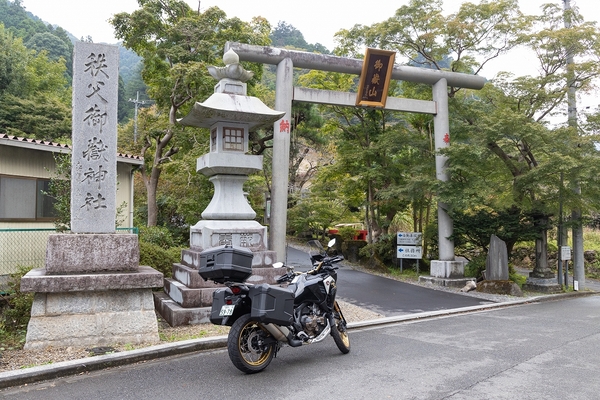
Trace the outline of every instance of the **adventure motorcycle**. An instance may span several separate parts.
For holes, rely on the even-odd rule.
[[[310,255],[313,269],[306,272],[294,271],[293,265],[286,267],[286,273],[277,279],[280,286],[264,284],[254,285],[246,282],[252,272],[251,266],[252,254],[248,249],[224,246],[204,251],[200,254],[200,264],[199,273],[203,279],[227,285],[214,292],[210,320],[213,324],[231,326],[228,338],[228,351],[230,359],[238,369],[248,374],[259,372],[266,368],[284,343],[295,347],[323,341],[330,333],[340,351],[345,354],[350,351],[350,344],[347,332],[347,323],[339,306],[335,299],[336,293],[337,268],[333,264],[343,260],[342,256],[329,257],[326,252],[336,243],[333,238],[325,251],[319,241],[310,241],[311,250]],[[284,268],[284,263],[274,263],[275,268]]]

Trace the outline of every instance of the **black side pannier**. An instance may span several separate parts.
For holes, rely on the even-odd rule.
[[[293,321],[294,299],[294,294],[287,289],[276,286],[271,286],[267,284],[262,284],[250,287],[249,296],[251,300],[251,318],[266,323],[272,323],[280,325],[288,325]]]

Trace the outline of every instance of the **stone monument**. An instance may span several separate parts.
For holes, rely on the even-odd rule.
[[[507,250],[506,243],[500,239],[495,235],[491,235],[490,244],[486,263],[485,280],[477,284],[477,291],[487,293],[501,294],[517,296],[522,296],[522,292],[518,285],[509,279],[508,255]]]
[[[162,286],[163,274],[149,267],[139,265],[139,250],[137,234],[115,234],[117,175],[116,164],[117,142],[118,47],[76,41],[73,66],[73,107],[72,124],[73,130],[71,196],[71,233],[50,235],[47,245],[45,268],[32,270],[21,279],[21,292],[35,292],[30,321],[28,326],[25,348],[76,346],[101,346],[119,343],[151,343],[159,341],[157,320],[155,315],[151,288]]]
[[[485,280],[509,280],[508,256],[506,243],[500,239],[495,235],[491,235],[489,249],[486,261],[486,271]]]
[[[248,280],[254,283],[274,282],[274,277],[281,274],[271,267],[276,260],[276,252],[267,249],[267,228],[254,220],[256,214],[244,195],[243,186],[249,174],[262,170],[263,156],[247,154],[250,130],[270,126],[286,113],[270,109],[256,97],[247,96],[247,82],[253,74],[243,68],[236,53],[230,50],[223,57],[225,67],[208,67],[210,75],[219,80],[214,89],[214,93],[203,103],[197,102],[190,113],[178,121],[183,125],[210,128],[210,152],[197,159],[197,170],[209,178],[215,188],[212,200],[202,214],[202,220],[190,228],[190,249],[183,250],[181,262],[173,266],[173,279],[165,279],[165,293],[155,293],[156,308],[172,326],[208,322],[213,291],[218,287],[212,283],[203,281],[198,274],[200,254],[203,250],[223,245],[249,248],[253,253],[253,276]]]

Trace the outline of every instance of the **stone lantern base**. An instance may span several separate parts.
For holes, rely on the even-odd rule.
[[[161,315],[171,326],[190,325],[204,323],[209,323],[212,301],[212,294],[217,288],[224,287],[202,279],[198,273],[200,265],[200,254],[203,250],[227,244],[237,247],[248,248],[253,252],[254,256],[252,265],[253,273],[248,282],[253,284],[268,283],[275,283],[276,278],[282,274],[281,270],[276,269],[271,266],[276,260],[276,252],[266,249],[267,237],[267,228],[254,221],[226,220],[202,220],[190,228],[190,240],[191,248],[182,251],[181,262],[173,265],[173,278],[164,279],[164,293],[154,292],[155,307]]]

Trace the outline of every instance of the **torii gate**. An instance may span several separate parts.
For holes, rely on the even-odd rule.
[[[285,260],[286,252],[286,234],[290,138],[290,124],[293,100],[315,103],[355,107],[356,93],[348,93],[293,87],[293,67],[359,75],[362,70],[363,60],[276,48],[251,45],[228,41],[225,46],[225,52],[231,49],[238,54],[241,61],[245,61],[276,65],[276,86],[275,109],[279,111],[285,111],[284,117],[274,123],[271,220],[269,236],[269,247],[277,253],[278,260]],[[429,114],[434,115],[434,132],[436,155],[436,175],[439,180],[445,181],[449,179],[445,165],[448,158],[439,154],[439,150],[449,146],[449,126],[447,86],[480,90],[487,80],[480,76],[457,73],[406,66],[393,66],[392,79],[428,84],[432,86],[433,101],[428,101],[400,98],[388,98],[384,109]],[[454,243],[447,238],[453,234],[453,222],[446,211],[447,205],[438,202],[439,259],[431,262],[431,276],[439,278],[460,278],[464,276],[464,264],[455,260]]]

